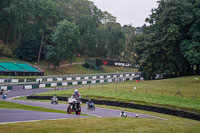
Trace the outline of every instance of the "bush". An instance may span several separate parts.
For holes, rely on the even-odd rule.
[[[0,45],[0,56],[3,57],[12,57],[12,50],[6,45],[2,43]]]
[[[89,69],[95,70],[99,70],[99,68],[94,64],[89,62],[85,62],[85,64],[83,66]]]

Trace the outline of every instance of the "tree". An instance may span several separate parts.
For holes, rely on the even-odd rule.
[[[56,53],[58,54],[58,62],[60,62],[62,60],[66,59],[71,63],[75,58],[77,53],[77,49],[79,45],[80,41],[79,37],[79,33],[80,35],[78,27],[74,24],[67,21],[68,20],[63,20],[57,24],[57,27],[55,31],[52,36],[52,41],[54,45]],[[56,65],[55,63],[54,65]]]
[[[110,22],[105,25],[106,29],[105,36],[105,38],[104,38],[106,42],[105,43],[105,47],[107,51],[106,50],[107,56],[107,58],[110,59],[110,57],[116,58],[118,55],[118,57],[121,56],[122,53],[124,49],[125,45],[125,35],[120,24],[111,22]]]
[[[134,54],[133,56],[134,47],[134,43],[136,42],[136,30],[133,26],[132,28],[132,25],[124,25],[123,28],[123,30],[125,34],[125,47],[123,55],[124,60],[130,62],[134,62],[133,58]]]
[[[194,72],[193,69],[194,68],[193,66],[196,66],[196,73],[199,74],[200,74],[200,57],[199,59],[200,53],[200,7],[200,1],[198,0],[194,2],[193,9],[193,13],[192,11],[193,18],[193,22],[185,34],[185,36],[184,40],[182,40],[180,47],[181,51],[186,59],[192,66],[192,71]]]
[[[154,78],[156,74],[162,74],[166,77],[185,75],[189,74],[191,68],[190,64],[181,51],[180,48],[181,43],[183,40],[188,38],[188,32],[190,28],[194,21],[193,9],[193,5],[194,1],[192,0],[160,0],[158,8],[152,10],[152,14],[145,20],[151,25],[142,27],[144,31],[142,36],[141,34],[142,39],[140,38],[138,44],[143,46],[145,48],[142,48],[144,54],[140,53],[140,51],[135,48],[137,54],[136,59],[140,64],[140,68],[143,74],[150,78]]]
[[[57,54],[58,50],[57,52],[55,48],[53,45],[46,45],[44,49],[45,57],[45,58],[48,63],[48,70],[50,68],[50,64],[54,64],[54,71],[56,68],[56,66],[59,66],[60,59],[59,58],[59,54]]]

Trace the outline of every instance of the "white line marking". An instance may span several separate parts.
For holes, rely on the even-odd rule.
[[[57,120],[70,119],[74,119],[72,118],[60,118],[56,119],[48,119],[38,120],[34,120],[20,121],[8,122],[4,122],[0,123],[1,124],[8,124],[15,123],[28,122],[36,122],[46,120]]]

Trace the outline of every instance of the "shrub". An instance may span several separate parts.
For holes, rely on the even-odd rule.
[[[6,45],[2,43],[0,45],[0,57],[12,57],[12,50]]]

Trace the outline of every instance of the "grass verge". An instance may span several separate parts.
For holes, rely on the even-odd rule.
[[[0,133],[13,133],[56,133],[64,133],[68,132],[73,133],[102,133],[106,132],[113,133],[131,133],[136,132],[141,133],[172,133],[170,132],[179,133],[198,133],[200,129],[199,122],[190,120],[184,121],[185,120],[180,121],[174,120],[173,121],[165,120],[150,119],[144,118],[98,118],[95,117],[91,118],[70,119],[62,120],[48,120],[36,122],[32,122],[9,124],[0,125]]]
[[[48,112],[59,113],[66,113],[66,111],[58,110],[51,109],[40,107],[38,107],[26,105],[14,103],[4,101],[0,101],[0,108],[9,109],[21,109],[25,110],[38,111]]]

